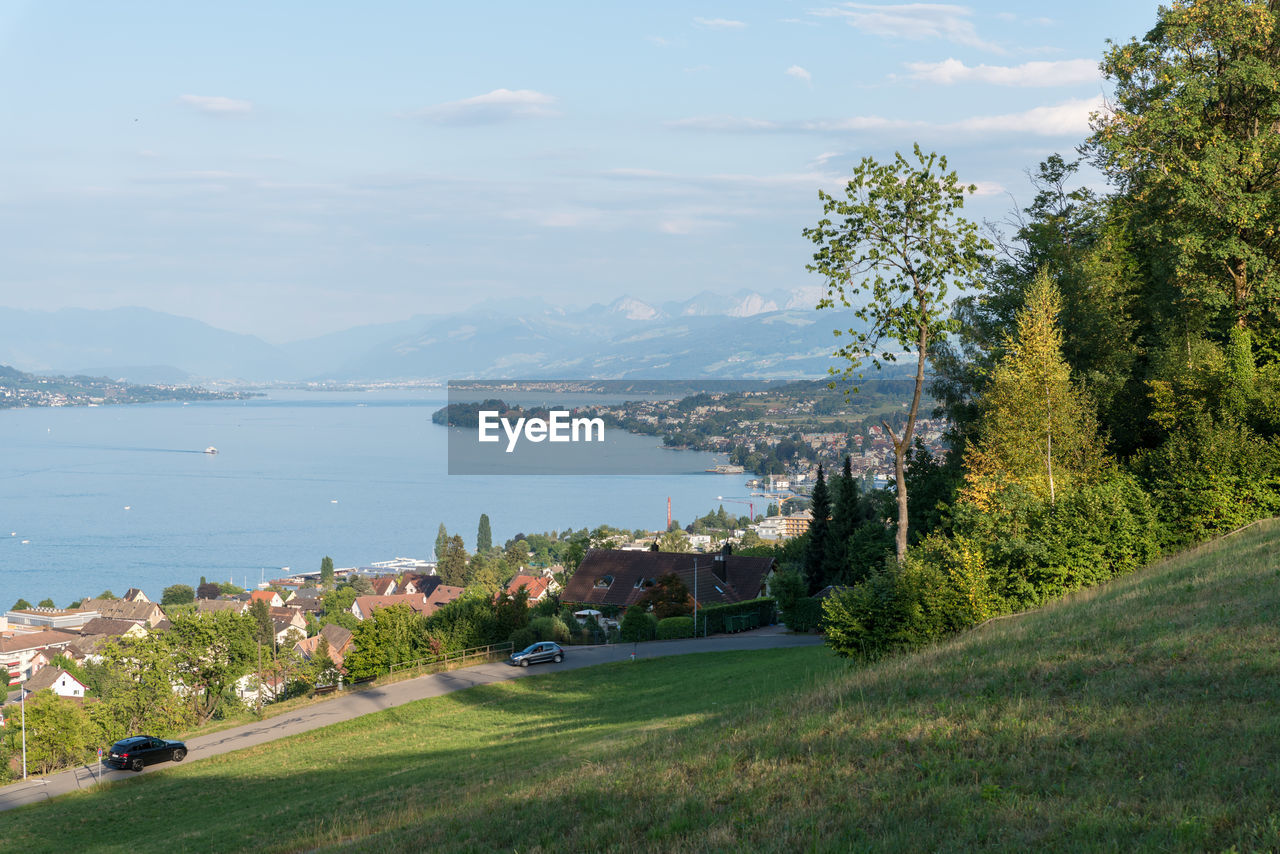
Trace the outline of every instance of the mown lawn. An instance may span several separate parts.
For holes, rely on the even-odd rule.
[[[544,851],[1147,850],[1280,850],[1280,563],[1276,525],[1269,524],[1033,613],[994,622],[930,650],[868,666],[850,665],[819,649],[704,655],[616,664],[473,689],[0,816],[6,851],[299,851],[339,849],[386,851]]]

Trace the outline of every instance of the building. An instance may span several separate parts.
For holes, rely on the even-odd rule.
[[[807,531],[812,520],[811,514],[807,510],[799,513],[783,516],[775,516],[767,517],[752,527],[761,538],[773,540],[782,539],[788,539],[799,536]]]
[[[61,668],[45,667],[23,684],[23,689],[30,692],[34,692],[47,688],[59,697],[84,698],[86,687],[73,676]]]
[[[97,612],[95,616],[126,620],[146,625],[149,628],[154,628],[167,618],[159,605],[148,601],[138,601],[90,599],[82,602],[79,610]]]
[[[64,631],[46,628],[38,631],[21,633],[11,632],[0,634],[0,666],[6,669],[9,686],[16,685],[32,677],[44,663],[53,658],[78,639],[79,635]]]
[[[254,590],[249,595],[249,602],[258,601],[263,601],[271,608],[283,607],[284,602],[278,593],[272,590]]]
[[[87,623],[101,616],[94,610],[44,608],[36,607],[27,609],[11,610],[5,613],[9,626],[18,631],[33,630],[40,628],[52,628],[70,631],[78,631]]]
[[[561,595],[562,602],[586,605],[606,604],[625,607],[635,604],[664,574],[675,573],[702,607],[747,601],[764,595],[766,580],[775,567],[774,558],[735,556],[727,549],[713,555],[590,549]]]
[[[546,576],[535,576],[524,574],[517,574],[505,587],[507,594],[513,597],[523,586],[528,592],[528,604],[533,605],[543,600],[551,593],[552,579]]]

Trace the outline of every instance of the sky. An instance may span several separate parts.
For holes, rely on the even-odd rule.
[[[1108,90],[1096,67],[1108,41],[1140,37],[1155,23],[1156,2],[841,3],[837,2],[642,3],[220,2],[0,2],[0,306],[29,309],[148,307],[280,343],[360,325],[534,297],[571,309],[627,295],[653,303],[711,292],[813,287],[819,282],[804,269],[814,249],[801,233],[821,217],[818,188],[837,191],[858,161],[920,146],[945,155],[962,180],[979,186],[964,210],[972,220],[999,220],[1032,197],[1027,172],[1052,152],[1073,153]]]

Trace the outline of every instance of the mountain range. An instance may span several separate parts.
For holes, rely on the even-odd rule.
[[[229,332],[193,319],[136,307],[96,310],[70,308],[51,311],[0,309],[0,363],[39,373],[105,376],[137,382],[258,382],[416,380],[495,378],[796,378],[825,376],[835,344],[832,329],[854,323],[851,313],[817,312],[818,288],[774,292],[700,293],[686,300],[651,303],[630,296],[572,311],[536,299],[491,301],[454,314],[418,316],[390,323],[361,326],[276,346],[254,336]]]

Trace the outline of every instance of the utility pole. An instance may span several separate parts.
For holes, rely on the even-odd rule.
[[[27,756],[25,726],[25,696],[27,692],[24,686],[20,691],[22,726],[22,740],[23,762],[23,780],[27,779]]]
[[[695,556],[693,569],[694,579],[694,630],[693,635],[696,639],[697,633],[698,590],[698,558]]]

